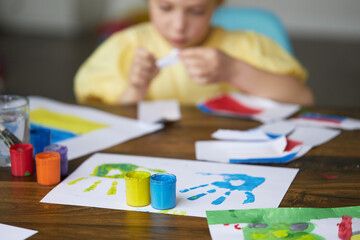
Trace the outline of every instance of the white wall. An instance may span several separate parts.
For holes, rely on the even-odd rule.
[[[72,35],[80,32],[84,29],[89,28],[101,20],[108,20],[126,14],[126,10],[145,5],[146,0],[0,0],[0,26],[14,31],[66,35]],[[265,7],[277,13],[284,22],[288,30],[292,36],[306,38],[324,38],[360,40],[360,0],[260,0],[227,0],[226,4],[233,6],[239,5]]]

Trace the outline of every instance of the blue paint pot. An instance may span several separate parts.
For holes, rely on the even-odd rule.
[[[34,147],[34,156],[39,153],[43,152],[44,147],[48,145],[50,145],[51,135],[51,134],[50,130],[43,128],[37,128],[35,127],[30,130],[30,141],[31,143]]]
[[[153,174],[150,178],[150,183],[151,203],[152,207],[156,209],[162,210],[174,208],[176,204],[176,176],[172,174],[166,173],[160,173],[158,174]]]

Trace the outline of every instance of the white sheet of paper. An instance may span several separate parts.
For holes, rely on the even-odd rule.
[[[318,146],[327,142],[331,140],[340,134],[342,132],[339,130],[329,129],[325,128],[307,127],[296,127],[294,131],[289,135],[289,139],[290,139],[304,143],[302,148],[297,154],[294,159],[294,160],[303,156],[314,147]]]
[[[155,123],[158,122],[168,122],[177,121],[181,119],[181,115],[179,103],[177,100],[158,100],[156,101],[143,101],[138,104],[138,119],[145,122]]]
[[[180,61],[180,58],[178,57],[179,49],[173,49],[170,53],[170,54],[164,57],[159,59],[156,61],[156,65],[159,69],[163,69],[164,68],[172,65]]]
[[[12,240],[21,240],[26,239],[37,233],[38,231],[22,228],[0,223],[0,233],[1,239]]]
[[[196,159],[201,160],[213,161],[222,162],[228,163],[230,158],[247,159],[251,158],[278,157],[282,156],[287,143],[285,136],[282,136],[277,138],[266,141],[243,142],[241,141],[198,141],[195,143],[196,155]]]
[[[308,146],[315,147],[325,143],[329,141],[339,135],[341,132],[340,130],[328,129],[324,128],[308,127],[296,127],[295,131],[293,132],[289,135],[289,139],[291,139],[297,141],[303,142],[303,144]]]
[[[318,127],[327,128],[334,128],[348,130],[355,130],[360,129],[360,120],[351,118],[345,118],[340,124],[329,121],[321,121],[312,119],[300,118],[293,118],[288,120],[298,126]]]
[[[68,159],[71,160],[121,143],[156,131],[164,127],[162,124],[147,123],[140,121],[107,113],[93,108],[75,105],[67,104],[46,98],[34,96],[29,97],[30,103],[30,110],[41,108],[60,114],[65,114],[75,116],[87,120],[107,125],[107,128],[96,130],[86,134],[79,135],[73,138],[61,141],[57,143],[68,147]]]
[[[175,159],[110,154],[96,153],[82,164],[70,175],[43,198],[40,202],[116,209],[186,215],[191,216],[206,217],[206,210],[242,209],[257,208],[273,208],[278,206],[299,169],[243,165],[225,164]],[[153,173],[157,170],[161,170],[177,175],[176,208],[164,211],[153,209],[151,205],[144,207],[131,207],[126,204],[125,184],[124,179],[119,177],[125,172],[121,167],[126,165],[127,170],[130,166],[135,170],[141,170]],[[94,174],[100,166],[108,171],[102,174]],[[117,187],[116,194],[109,195],[109,188]],[[116,176],[119,178],[109,178],[109,176]]]
[[[263,130],[266,133],[276,135],[287,135],[295,129],[295,124],[291,122],[284,120],[286,121],[282,121],[266,123],[260,126],[259,129]]]
[[[254,96],[236,93],[232,93],[231,96],[247,106],[255,108],[265,109],[263,112],[254,116],[254,119],[265,123],[266,122],[277,121],[288,117],[295,113],[300,109],[300,105],[294,104],[286,104],[277,102],[270,99],[262,98]]]
[[[221,140],[228,140],[249,141],[266,141],[271,139],[264,131],[258,128],[254,128],[254,129],[247,130],[241,131],[243,130],[236,130],[220,129],[213,133],[212,133],[211,137]]]

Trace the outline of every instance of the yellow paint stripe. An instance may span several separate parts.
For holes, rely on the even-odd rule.
[[[95,122],[90,121],[79,117],[68,114],[61,114],[53,112],[43,108],[39,108],[30,112],[30,120],[32,123],[48,127],[71,132],[77,134],[84,134],[89,132],[107,127],[107,125],[102,124]]]

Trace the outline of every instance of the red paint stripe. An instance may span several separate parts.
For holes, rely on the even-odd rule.
[[[257,109],[246,106],[237,101],[228,95],[222,95],[222,96],[212,99],[209,100],[204,103],[204,105],[212,110],[216,110],[220,111],[220,110],[224,111],[228,111],[234,113],[246,115],[252,115],[261,113],[262,111],[261,109]]]

